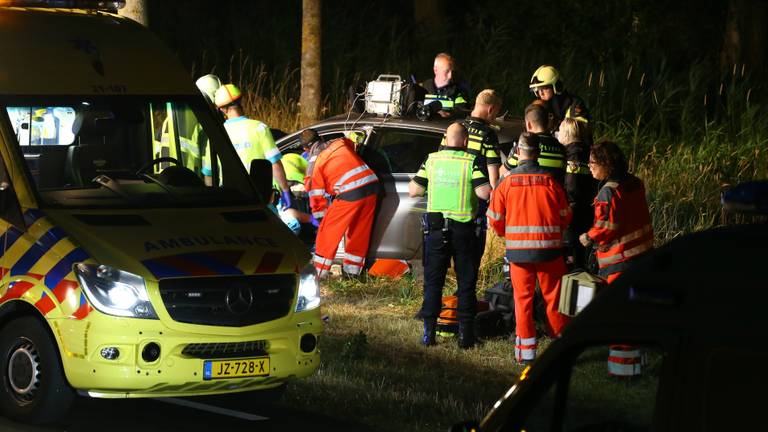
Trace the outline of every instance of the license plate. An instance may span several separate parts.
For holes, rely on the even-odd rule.
[[[270,369],[270,361],[269,357],[264,357],[260,358],[240,359],[227,360],[205,361],[203,375],[204,380],[234,378],[260,376],[268,376]]]

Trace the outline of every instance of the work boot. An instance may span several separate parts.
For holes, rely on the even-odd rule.
[[[431,346],[436,344],[436,320],[432,319],[424,319],[423,324],[423,332],[421,340],[421,344],[425,346]]]
[[[458,344],[459,348],[464,349],[469,349],[475,346],[475,341],[474,322],[460,322],[458,330]]]

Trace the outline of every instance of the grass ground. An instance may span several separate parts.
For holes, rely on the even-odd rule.
[[[514,362],[514,347],[505,336],[488,340],[472,350],[459,350],[454,339],[441,337],[437,346],[425,348],[419,344],[421,323],[413,318],[420,306],[422,291],[421,282],[411,277],[398,280],[382,278],[362,282],[333,278],[323,288],[323,313],[329,317],[321,343],[323,361],[316,374],[289,387],[282,404],[299,404],[307,409],[348,419],[370,426],[371,430],[398,431],[446,430],[450,425],[460,420],[481,418],[514,381],[523,368]],[[489,259],[484,261],[480,286],[485,286],[500,274],[500,254],[488,254]],[[502,242],[493,238],[488,245],[488,251],[501,251]],[[456,280],[449,275],[446,294],[454,289]],[[543,349],[550,342],[546,339],[540,342]]]
[[[411,278],[399,281],[377,280],[365,284],[348,281],[333,281],[325,287],[323,312],[331,317],[321,344],[324,359],[316,375],[294,384],[285,395],[285,402],[368,425],[373,430],[444,430],[459,419],[480,418],[522,370],[513,362],[513,345],[505,339],[492,340],[471,351],[460,351],[453,340],[443,340],[439,346],[428,349],[419,346],[419,322],[413,319],[421,300],[421,286]],[[729,222],[720,209],[720,192],[725,185],[768,177],[768,113],[754,98],[758,91],[735,70],[729,82],[720,85],[716,95],[710,89],[709,71],[700,65],[692,68],[688,82],[641,74],[630,70],[601,71],[599,80],[590,77],[579,93],[586,99],[595,120],[595,138],[617,140],[630,161],[630,170],[644,180],[657,244],[663,244],[675,237]],[[288,70],[273,77],[247,61],[239,65],[242,88],[248,92],[244,105],[249,114],[289,133],[300,127],[296,91],[297,71]],[[477,292],[501,279],[502,242],[495,240],[488,243]],[[598,359],[576,392],[611,399],[610,386],[599,384],[604,381],[604,360]],[[323,113],[339,112],[340,100],[324,100]],[[453,291],[456,280],[448,275],[446,293]],[[520,113],[527,100],[514,104]],[[545,349],[548,341],[543,340],[539,348]]]
[[[335,281],[325,293],[323,311],[329,318],[321,343],[323,362],[314,376],[294,384],[285,395],[284,403],[297,403],[309,409],[349,419],[370,426],[372,430],[403,431],[446,430],[448,426],[461,419],[480,418],[513,382],[521,368],[514,363],[513,345],[503,338],[488,341],[476,349],[465,351],[458,349],[454,338],[440,338],[438,347],[423,348],[419,343],[420,322],[412,318],[419,308],[420,294],[412,278],[397,281],[380,280],[364,284],[359,282]]]

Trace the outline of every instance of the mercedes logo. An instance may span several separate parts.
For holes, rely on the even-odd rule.
[[[249,286],[236,286],[227,290],[225,297],[225,305],[230,312],[235,315],[240,315],[249,311],[254,301],[253,294]]]

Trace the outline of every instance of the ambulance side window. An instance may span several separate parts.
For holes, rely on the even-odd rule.
[[[10,123],[29,170],[37,187],[42,189],[63,187],[66,183],[65,178],[65,168],[68,150],[75,140],[75,132],[73,128],[76,116],[75,109],[70,106],[11,106],[6,108]]]
[[[659,348],[651,346],[621,345],[601,345],[587,348],[580,352],[560,380],[534,406],[524,423],[526,430],[549,430],[586,432],[595,431],[652,431],[659,380],[666,355]],[[562,424],[558,427],[549,426],[553,419],[562,419]]]

